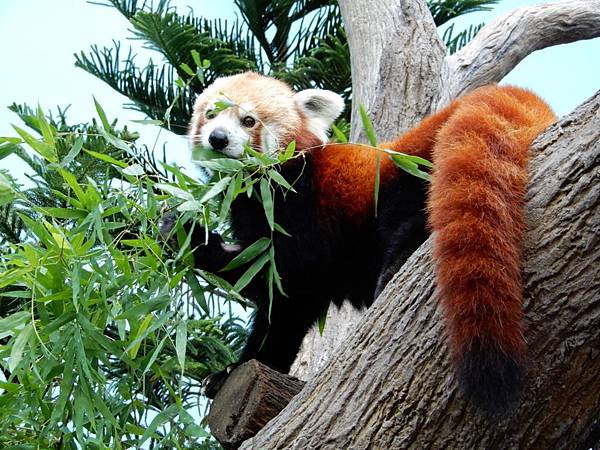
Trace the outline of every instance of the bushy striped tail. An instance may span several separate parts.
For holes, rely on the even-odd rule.
[[[430,223],[434,233],[434,257],[436,261],[438,286],[444,311],[450,346],[462,389],[470,400],[492,417],[509,411],[519,398],[524,383],[526,347],[522,327],[521,245],[525,226],[523,213],[526,184],[527,153],[532,140],[555,118],[548,106],[532,93],[519,89],[493,86],[480,89],[460,100],[446,123],[440,128],[433,151],[434,169],[429,201]]]

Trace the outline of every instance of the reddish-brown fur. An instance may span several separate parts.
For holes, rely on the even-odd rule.
[[[434,169],[428,205],[430,225],[436,233],[434,244],[434,257],[437,262],[437,277],[442,303],[445,308],[451,347],[455,358],[459,360],[476,340],[484,346],[495,343],[505,353],[520,361],[524,358],[525,344],[522,334],[521,240],[525,226],[523,212],[526,183],[526,169],[528,149],[535,137],[556,119],[547,105],[532,93],[518,88],[492,86],[480,89],[458,101],[458,106],[438,134],[437,143],[433,150]]]
[[[437,282],[446,316],[450,345],[454,357],[458,363],[476,340],[481,346],[497,345],[502,352],[519,361],[524,358],[525,344],[522,334],[521,238],[524,228],[523,208],[526,183],[527,152],[532,140],[556,118],[549,107],[533,93],[516,87],[487,86],[462,97],[439,112],[428,117],[416,127],[383,147],[433,160],[434,168],[428,204],[430,226],[434,232],[434,257],[437,263]],[[328,144],[320,151],[314,153],[320,201],[324,210],[342,220],[358,220],[368,217],[373,208],[376,150],[353,144]],[[392,162],[382,153],[381,178],[383,184],[398,173]]]

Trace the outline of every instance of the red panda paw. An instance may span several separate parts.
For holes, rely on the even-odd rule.
[[[506,353],[496,345],[483,345],[478,341],[473,341],[470,346],[469,350],[463,354],[457,368],[460,387],[469,401],[484,413],[486,419],[493,422],[501,420],[513,411],[519,404],[526,377],[526,369],[523,357]]]

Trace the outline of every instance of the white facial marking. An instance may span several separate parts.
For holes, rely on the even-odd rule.
[[[212,148],[209,141],[211,133],[216,129],[221,129],[227,134],[228,144],[223,150],[218,150],[226,156],[236,158],[240,158],[244,150],[244,145],[252,138],[244,129],[240,123],[236,109],[232,107],[219,112],[214,118],[210,119],[204,124],[199,131],[199,144],[207,148]],[[207,111],[213,108],[209,107]]]
[[[331,125],[343,111],[344,107],[344,103],[342,97],[332,91],[317,89],[309,89],[298,92],[294,96],[295,102],[308,119],[308,126],[310,131],[324,143],[328,141],[327,132]]]
[[[256,118],[255,109],[255,105],[251,102],[240,103],[238,110],[239,108],[239,114],[240,118],[242,118],[248,115],[249,115]]]
[[[278,131],[276,127],[265,122],[261,131],[261,146],[263,153],[271,155],[275,154],[279,149],[280,145],[279,140],[279,136]]]

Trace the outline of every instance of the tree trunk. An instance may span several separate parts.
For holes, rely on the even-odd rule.
[[[462,400],[452,376],[435,294],[429,241],[414,254],[363,318],[350,314],[356,326],[329,318],[325,329],[334,337],[323,341],[314,331],[297,362],[296,376],[307,378],[317,369],[316,360],[325,365],[294,400],[254,438],[245,443],[242,449],[319,448],[343,449],[382,448],[575,448],[591,437],[600,411],[600,329],[597,325],[600,314],[599,177],[600,100],[598,96],[546,132],[534,145],[528,203],[530,230],[527,235],[525,276],[526,290],[526,335],[530,348],[529,383],[521,407],[508,419],[494,426],[486,422]],[[600,36],[600,0],[573,0],[522,8],[490,23],[472,43],[454,55],[443,58],[429,13],[421,0],[339,0],[349,37],[353,69],[354,106],[365,104],[382,141],[402,132],[426,114],[441,107],[456,96],[487,83],[499,81],[528,53],[547,46]],[[361,136],[353,113],[353,141]]]
[[[589,437],[600,414],[600,198],[600,91],[595,97],[545,132],[534,144],[530,166],[531,180],[528,195],[529,230],[526,236],[525,263],[525,293],[526,336],[529,344],[528,383],[522,403],[510,417],[496,424],[486,422],[475,409],[464,401],[453,378],[434,286],[430,239],[411,257],[370,309],[352,337],[339,348],[336,354],[275,419],[240,448],[245,449],[402,449],[406,448],[459,449],[571,449],[580,447]]]
[[[405,131],[429,113],[441,108],[458,96],[483,85],[499,81],[531,52],[550,46],[600,36],[600,0],[567,0],[550,4],[546,3],[517,9],[495,20],[481,30],[472,42],[454,55],[444,57],[443,45],[437,36],[431,16],[423,1],[415,0],[339,0],[350,44],[353,80],[352,142],[364,140],[357,110],[359,103],[366,107],[381,141],[388,140]],[[320,335],[316,325],[307,335],[290,373],[302,379],[306,379],[318,372],[340,344],[347,340],[364,313],[353,309],[347,304],[340,309],[329,308],[324,336]]]

